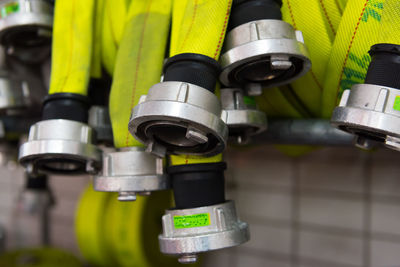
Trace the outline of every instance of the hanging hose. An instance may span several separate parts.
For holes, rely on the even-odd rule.
[[[91,72],[91,77],[96,78],[101,78],[102,74],[102,63],[101,59],[102,51],[102,33],[104,25],[104,16],[105,4],[106,0],[97,0],[96,2],[95,15],[94,26],[93,43],[92,53]]]
[[[103,21],[103,29],[101,39],[101,54],[102,62],[104,66],[108,73],[112,76],[114,71],[115,62],[117,55],[118,47],[121,41],[124,31],[125,25],[128,19],[127,15],[131,0],[104,0]]]
[[[87,87],[89,79],[92,55],[92,38],[93,20],[95,5],[95,0],[84,1],[72,0],[70,1],[57,1],[55,8],[52,51],[51,80],[49,94],[60,93],[73,93],[83,95],[87,95]]]
[[[174,1],[170,54],[171,57],[178,54],[185,53],[193,53],[205,55],[214,59],[218,60],[227,27],[232,1],[222,0],[216,1]],[[170,156],[170,169],[172,184],[174,190],[175,202],[177,208],[191,208],[195,206],[206,206],[224,202],[224,181],[223,172],[225,165],[222,161],[222,153],[212,157],[207,157],[183,155],[177,156]],[[208,200],[204,200],[204,192],[208,192],[210,197]],[[193,191],[196,187],[198,189],[199,195]],[[192,176],[192,179],[187,180],[187,176]],[[188,170],[185,166],[189,166]]]
[[[344,11],[340,25],[333,44],[330,59],[327,66],[327,72],[331,73],[326,78],[324,84],[324,92],[322,100],[322,104],[323,108],[322,113],[323,117],[330,117],[332,110],[337,104],[343,90],[348,89],[354,84],[359,83],[363,83],[371,59],[368,53],[371,46],[377,43],[385,43],[400,44],[400,30],[398,20],[400,13],[400,3],[395,0],[370,0],[361,1],[349,0]]]
[[[397,20],[399,13],[399,2],[394,0],[349,0],[345,1],[327,0],[323,1],[313,0],[307,2],[307,8],[304,8],[304,1],[296,0],[284,0],[282,10],[284,20],[303,32],[304,38],[308,46],[313,67],[308,74],[286,87],[269,90],[265,90],[263,95],[257,98],[259,107],[271,117],[289,117],[293,118],[310,117],[330,117],[333,109],[337,104],[342,91],[349,88],[354,84],[363,82],[366,74],[370,58],[368,51],[373,44],[386,42],[396,44],[400,42],[399,30]]]
[[[217,61],[219,56],[226,31],[232,0],[227,0],[210,1],[198,0],[193,1],[189,0],[183,1],[179,0],[175,0],[173,4],[173,12],[170,51],[170,57],[182,53],[196,53],[205,55],[213,58]],[[170,161],[171,165],[193,164],[218,162],[222,161],[222,154],[211,157],[199,157],[186,155],[176,156],[171,156]]]
[[[132,0],[128,14],[129,20],[126,24],[118,52],[110,97],[110,113],[114,136],[114,144],[116,148],[135,146],[143,146],[140,142],[133,138],[129,132],[127,127],[132,109],[138,103],[140,96],[145,95],[150,87],[159,81],[161,76],[162,67],[168,35],[169,27],[171,5],[170,0],[155,0],[151,1],[137,0]]]
[[[178,54],[185,53],[195,53],[205,55],[217,60],[220,54],[227,27],[232,0],[218,0],[214,1],[200,0],[175,0],[173,6],[173,12],[170,54],[171,57]]]

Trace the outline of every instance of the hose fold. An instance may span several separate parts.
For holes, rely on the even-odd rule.
[[[132,109],[138,103],[140,96],[146,95],[147,91],[151,86],[160,81],[164,56],[168,37],[171,6],[170,0],[154,0],[150,1],[142,0],[132,0],[130,8],[128,12],[130,19],[126,24],[124,32],[119,46],[113,78],[113,82],[110,97],[110,114],[114,137],[114,144],[116,148],[135,146],[143,146],[140,142],[133,138],[129,132],[127,127]]]

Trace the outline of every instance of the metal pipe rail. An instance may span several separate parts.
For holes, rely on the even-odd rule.
[[[252,143],[257,144],[274,144],[297,145],[330,146],[353,146],[354,135],[350,134],[332,127],[329,120],[319,119],[270,119],[268,122],[268,129],[263,133],[252,138]]]

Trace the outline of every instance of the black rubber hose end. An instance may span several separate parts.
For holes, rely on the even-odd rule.
[[[365,84],[371,84],[385,86],[400,89],[400,45],[382,43],[380,44],[376,44],[372,46],[369,52],[371,57],[371,61],[369,66],[365,80]]]
[[[112,83],[111,79],[103,78],[91,78],[89,83],[88,90],[88,96],[90,100],[91,105],[102,106],[108,106],[109,99],[109,95],[111,88]]]
[[[224,172],[227,163],[221,162],[219,163],[210,163],[194,164],[170,166],[168,170],[171,179],[172,187],[174,194],[176,209],[184,209],[201,207],[225,203]]]
[[[228,28],[228,31],[236,27],[249,22],[254,21],[268,19],[282,20],[282,15],[280,9],[282,5],[282,0],[237,0],[233,1],[233,5],[231,10]]]
[[[79,94],[69,93],[57,93],[46,96],[43,102],[42,116],[42,120],[59,119],[63,119],[76,121],[86,123],[88,122],[88,116],[89,102],[88,97]]]
[[[177,81],[190,83],[201,87],[213,92],[215,91],[216,82],[221,71],[221,68],[218,62],[212,58],[204,55],[191,53],[183,53],[172,57],[167,60],[164,65],[163,69],[164,77],[164,81]]]

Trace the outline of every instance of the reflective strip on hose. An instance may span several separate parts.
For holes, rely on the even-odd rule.
[[[153,0],[149,1],[139,0],[132,0],[129,15],[130,19],[126,24],[125,29],[118,52],[110,97],[110,114],[113,130],[115,148],[143,145],[131,136],[128,130],[128,124],[132,109],[138,102],[142,95],[146,95],[149,88],[160,81],[164,56],[168,37],[170,18],[171,3],[170,0]]]
[[[93,17],[95,7],[94,0],[79,1],[78,0],[72,0],[68,1],[57,1],[55,5],[55,9],[53,33],[52,54],[51,75],[50,88],[49,93],[74,93],[83,95],[87,95],[87,90],[91,65],[92,49]]]

